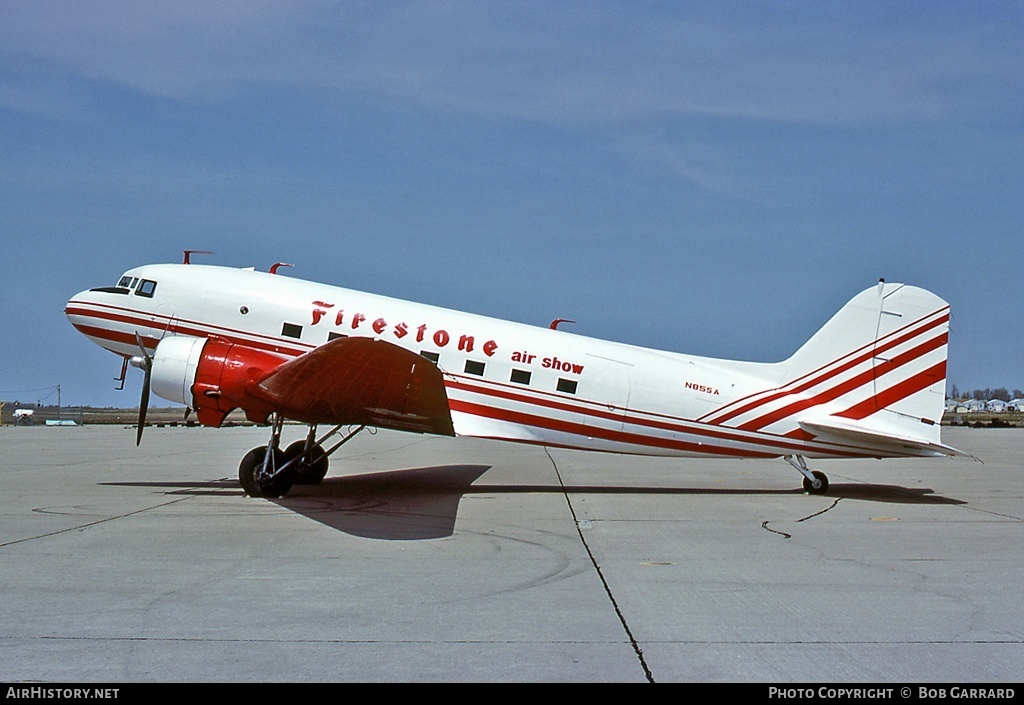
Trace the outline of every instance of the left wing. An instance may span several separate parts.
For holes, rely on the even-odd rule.
[[[284,417],[309,424],[362,424],[384,428],[453,436],[454,432],[442,374],[436,365],[419,355],[385,341],[353,337],[337,339],[281,365],[246,389],[250,394],[273,405]]]

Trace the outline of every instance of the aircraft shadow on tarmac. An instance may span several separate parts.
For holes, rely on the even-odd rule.
[[[350,535],[386,540],[418,540],[449,537],[453,534],[459,502],[467,493],[480,491],[472,484],[491,467],[486,465],[448,465],[325,478],[319,485],[295,485],[287,496],[273,501],[278,505]]]
[[[631,495],[751,495],[780,496],[804,493],[800,488],[791,489],[652,487],[613,485],[531,485],[475,484],[491,465],[446,465],[385,471],[327,478],[319,485],[295,485],[286,497],[271,501],[281,507],[351,535],[384,540],[421,540],[452,536],[460,500],[467,495],[533,493]],[[963,505],[964,501],[937,495],[932,489],[852,483],[832,484],[824,499],[834,500],[845,499],[900,504],[938,504]],[[106,485],[162,487],[176,494],[225,494],[225,490],[241,492],[236,480],[225,480],[199,483],[101,483]]]

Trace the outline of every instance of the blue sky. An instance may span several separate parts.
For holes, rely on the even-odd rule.
[[[180,261],[183,248],[213,250],[204,262],[264,268],[279,260],[297,265],[286,274],[541,325],[556,317],[575,318],[578,333],[696,354],[765,361],[786,358],[852,296],[883,277],[930,288],[953,304],[949,381],[961,387],[1024,387],[1024,285],[1024,5],[1018,2],[258,2],[71,2],[4,0],[0,4],[0,233],[4,247],[0,398],[37,401],[59,382],[63,403],[130,406],[138,401],[138,373],[123,393],[113,390],[119,360],[80,337],[62,316],[65,300],[82,289],[114,283],[124,270],[142,263]]]

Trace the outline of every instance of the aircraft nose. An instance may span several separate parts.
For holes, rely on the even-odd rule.
[[[93,300],[90,290],[85,290],[76,294],[69,299],[65,307],[64,312],[69,321],[75,328],[84,333],[83,327],[88,316],[86,308]]]
[[[67,303],[65,309],[66,314],[68,309],[74,306],[78,303],[88,299],[89,290],[83,290],[70,298]]]
[[[90,289],[78,293],[69,299],[65,307],[65,315],[74,328],[98,345],[121,355],[130,354],[128,350],[133,350],[133,339],[122,331],[117,311],[111,309],[111,294],[101,289]]]
[[[102,303],[103,299],[101,292],[103,290],[92,288],[81,291],[70,298],[65,306],[64,312],[69,318],[74,315],[83,313],[88,309]]]
[[[132,308],[129,300],[129,289],[121,287],[100,287],[83,291],[70,298],[65,308],[65,314],[72,326],[94,343],[123,357],[131,357],[139,353],[138,334],[141,329],[143,340],[149,348],[155,348],[159,338],[147,337],[147,329],[153,327],[144,312]]]

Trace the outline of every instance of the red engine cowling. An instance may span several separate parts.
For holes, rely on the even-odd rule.
[[[228,413],[237,408],[243,409],[248,419],[257,423],[265,423],[274,409],[270,404],[252,395],[246,390],[252,383],[261,379],[286,361],[285,357],[218,338],[197,338],[177,336],[163,339],[154,353],[151,383],[152,392],[163,398],[184,404],[195,410],[201,425],[219,427]]]

